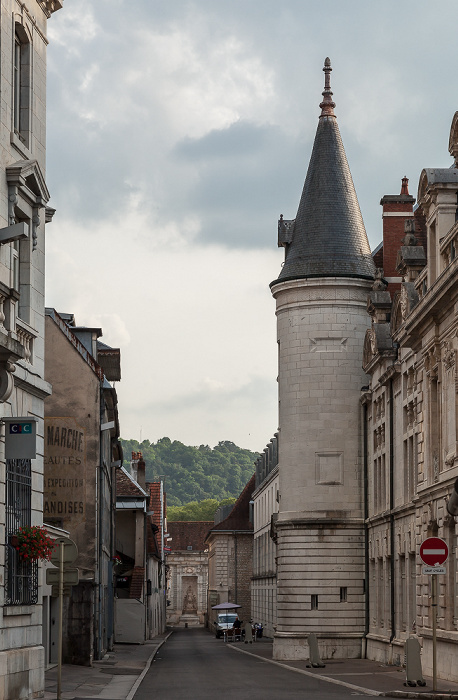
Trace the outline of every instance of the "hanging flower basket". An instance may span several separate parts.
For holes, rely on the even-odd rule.
[[[12,542],[22,559],[28,561],[37,561],[35,560],[49,561],[52,553],[56,546],[56,542],[50,537],[45,527],[41,526],[32,526],[30,527],[23,527],[19,528],[15,536],[12,537]]]

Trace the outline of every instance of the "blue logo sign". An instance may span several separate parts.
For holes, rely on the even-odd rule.
[[[9,430],[10,434],[16,435],[21,434],[32,434],[32,423],[10,423]]]

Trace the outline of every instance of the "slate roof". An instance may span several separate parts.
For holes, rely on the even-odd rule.
[[[206,547],[204,543],[207,533],[213,526],[213,521],[168,521],[167,526],[169,535],[173,538],[168,543],[172,551],[187,551],[187,546],[192,546],[192,551],[204,551]]]
[[[428,185],[439,183],[451,183],[453,184],[458,183],[458,168],[428,168],[424,169],[424,173],[426,173],[427,181]]]
[[[291,243],[286,246],[285,261],[278,279],[271,283],[271,287],[286,280],[314,277],[352,277],[373,279],[374,265],[360,209],[336,118],[331,108],[323,109],[320,117],[308,170],[294,226]]]
[[[206,539],[210,536],[212,532],[223,531],[238,531],[244,532],[253,531],[253,524],[250,520],[250,509],[249,504],[253,493],[255,489],[255,473],[253,475],[243,490],[236,502],[230,514],[224,520],[213,526]]]

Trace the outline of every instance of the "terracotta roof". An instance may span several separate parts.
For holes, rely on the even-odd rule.
[[[126,497],[130,496],[139,498],[143,498],[147,495],[143,490],[127,471],[123,466],[122,468],[116,470],[116,493],[117,497]]]
[[[212,528],[214,523],[211,521],[175,521],[167,523],[169,535],[173,538],[167,544],[170,546],[172,551],[187,551],[188,546],[192,546],[192,551],[203,551],[206,547],[204,543],[208,531]]]
[[[249,521],[250,511],[249,504],[253,493],[255,489],[255,473],[242,491],[231,512],[225,519],[216,525],[214,525],[208,534],[207,537],[213,532],[218,531],[253,531],[253,523]]]
[[[153,511],[154,513],[151,517],[153,523],[159,528],[161,527],[161,482],[149,482],[146,484],[146,488],[149,498],[148,511]],[[165,491],[163,495],[164,503],[164,518],[165,516]]]
[[[143,584],[145,573],[145,567],[134,567],[132,574],[129,593],[129,598],[141,599],[143,588]]]

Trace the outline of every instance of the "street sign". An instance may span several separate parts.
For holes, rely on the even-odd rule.
[[[422,573],[425,574],[431,575],[432,574],[446,574],[446,568],[441,566],[425,566],[423,567],[422,568]]]
[[[420,546],[420,556],[424,564],[431,567],[440,566],[445,563],[448,557],[448,547],[445,541],[436,537],[430,537],[424,540]]]
[[[59,597],[59,585],[53,585],[51,591],[51,597]],[[64,586],[63,589],[63,596],[70,596],[71,594],[71,586]]]
[[[36,435],[37,417],[4,417],[1,419],[5,424],[5,458],[10,459],[32,459],[36,458]]]
[[[65,568],[63,574],[63,582],[64,586],[70,586],[77,585],[79,581],[79,574],[78,569],[74,568]],[[60,572],[58,568],[46,568],[46,583],[49,585],[59,585],[59,574]]]
[[[78,556],[78,552],[76,544],[70,539],[66,537],[58,537],[55,541],[58,546],[54,549],[50,560],[55,566],[59,567],[60,561],[59,555],[60,547],[63,546],[64,548],[64,565],[73,563]]]

